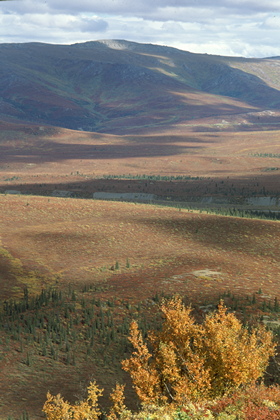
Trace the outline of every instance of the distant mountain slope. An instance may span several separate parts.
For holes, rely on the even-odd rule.
[[[134,130],[141,127],[169,126],[177,122],[188,121],[195,118],[228,116],[242,113],[280,108],[280,58],[250,59],[195,54],[163,46],[141,44],[120,40],[106,40],[70,45],[55,45],[38,43],[16,44],[0,44],[0,119],[10,121],[23,121],[91,131],[112,132]]]

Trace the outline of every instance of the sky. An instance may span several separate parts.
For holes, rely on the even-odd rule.
[[[9,0],[0,2],[0,43],[42,42],[56,44],[70,44],[88,41],[111,39],[124,39],[130,41],[163,45],[177,48],[191,52],[224,55],[228,56],[261,57],[280,56],[280,0]]]

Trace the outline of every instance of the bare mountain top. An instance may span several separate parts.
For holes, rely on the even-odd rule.
[[[1,62],[0,75],[0,120],[36,123],[97,132],[130,132],[144,128],[169,127],[176,123],[190,122],[198,118],[238,118],[239,115],[266,112],[270,110],[278,111],[280,106],[280,58],[252,59],[195,54],[163,46],[136,43],[122,40],[103,40],[70,45],[55,45],[38,43],[14,44],[0,44],[0,58]]]

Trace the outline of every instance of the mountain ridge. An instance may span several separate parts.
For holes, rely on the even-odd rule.
[[[255,111],[278,110],[280,106],[280,58],[251,59],[239,57],[227,57],[193,53],[169,47],[150,44],[143,44],[122,40],[101,40],[69,45],[46,44],[42,43],[0,44],[0,57],[2,65],[0,72],[0,119],[6,121],[28,122],[96,132],[128,132],[148,126],[155,128],[159,126],[169,127],[176,123],[188,122],[198,118],[232,116]]]

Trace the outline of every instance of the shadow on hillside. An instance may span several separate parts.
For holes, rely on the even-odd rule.
[[[275,64],[267,60],[249,60],[190,53],[172,49],[146,45],[131,49],[127,46],[123,49],[115,49],[105,44],[100,46],[94,45],[88,49],[81,46],[65,46],[59,49],[59,60],[57,46],[31,45],[21,50],[21,70],[17,68],[19,51],[14,51],[12,45],[8,64],[4,62],[2,67],[7,70],[8,78],[2,80],[2,101],[6,116],[24,119],[39,124],[45,124],[89,131],[131,133],[144,128],[172,127],[179,121],[191,121],[196,118],[230,115],[261,109],[280,109],[280,91],[270,86],[261,78],[255,75],[256,69],[249,66],[260,65],[260,74],[270,70],[272,82],[277,86],[277,75],[275,76]],[[245,71],[234,67],[238,60],[246,64]],[[46,52],[48,48],[48,66],[43,58]],[[16,95],[13,86],[14,80],[18,80]],[[22,79],[22,68],[25,68],[26,78]],[[49,79],[54,73],[55,75],[50,86]],[[252,73],[245,72],[246,68]]]
[[[198,216],[197,214],[192,217],[186,217],[186,213],[183,212],[178,218],[173,216],[169,219],[165,215],[158,219],[150,218],[133,217],[133,222],[143,224],[159,231],[166,233],[169,238],[180,237],[180,241],[185,240],[186,244],[186,253],[189,241],[194,241],[209,249],[240,253],[249,255],[256,258],[262,255],[274,259],[278,261],[280,256],[279,248],[280,242],[280,225],[268,223],[264,221],[239,218],[234,218],[211,215]]]
[[[1,298],[2,301],[10,299],[13,294],[17,294],[17,287],[19,286],[19,282],[16,280],[16,276],[12,274],[14,270],[9,259],[0,253],[0,276]]]
[[[121,144],[117,145],[111,144],[96,145],[78,144],[68,144],[50,141],[39,147],[33,148],[30,146],[23,148],[13,148],[4,145],[0,145],[0,162],[8,164],[11,163],[34,163],[55,162],[65,160],[79,160],[83,159],[87,160],[114,159],[130,158],[153,157],[169,156],[178,155],[192,150],[195,151],[203,146],[181,145],[172,144],[172,141],[167,141],[163,144],[154,141],[137,143],[136,139],[134,144]],[[187,141],[189,142],[200,143],[204,142],[194,138]]]
[[[160,199],[168,197],[170,205],[174,204],[183,205],[192,201],[195,201],[195,197],[212,197],[225,199],[229,206],[236,207],[241,204],[243,199],[251,197],[265,196],[272,197],[279,197],[279,189],[280,185],[278,171],[270,172],[272,171],[264,172],[260,175],[254,174],[250,177],[246,175],[237,177],[228,177],[224,171],[217,171],[218,177],[213,178],[203,177],[184,177],[180,179],[181,173],[178,174],[178,178],[174,177],[152,175],[148,174],[144,175],[133,175],[119,176],[114,174],[97,178],[74,171],[71,175],[61,176],[58,174],[45,181],[46,175],[35,175],[36,182],[25,182],[20,173],[17,177],[8,178],[0,180],[0,192],[4,193],[7,190],[17,190],[24,194],[45,195],[50,196],[54,190],[62,190],[71,193],[76,197],[81,198],[92,198],[92,194],[96,192],[129,193],[144,193],[157,195]],[[207,202],[203,204],[207,207]]]
[[[228,57],[200,54],[196,54],[175,50],[171,48],[152,45],[140,45],[139,49],[134,47],[133,54],[141,58],[148,48],[149,52],[148,57],[153,59],[168,71],[169,63],[171,62],[172,71],[169,75],[165,73],[161,75],[164,79],[184,88],[185,91],[196,90],[185,84],[190,78],[196,81],[196,88],[202,91],[217,95],[223,95],[235,99],[239,99],[246,102],[250,105],[259,106],[266,106],[279,108],[280,102],[280,91],[268,85],[263,79],[252,73],[247,72],[235,67],[234,63],[261,64],[269,66],[269,61],[264,59],[248,59],[240,57]],[[114,48],[109,45],[104,44],[102,48],[115,52]],[[185,75],[185,83],[180,80]],[[181,78],[173,77],[180,74]],[[229,61],[233,66],[228,65]],[[278,58],[274,57],[274,61]]]

